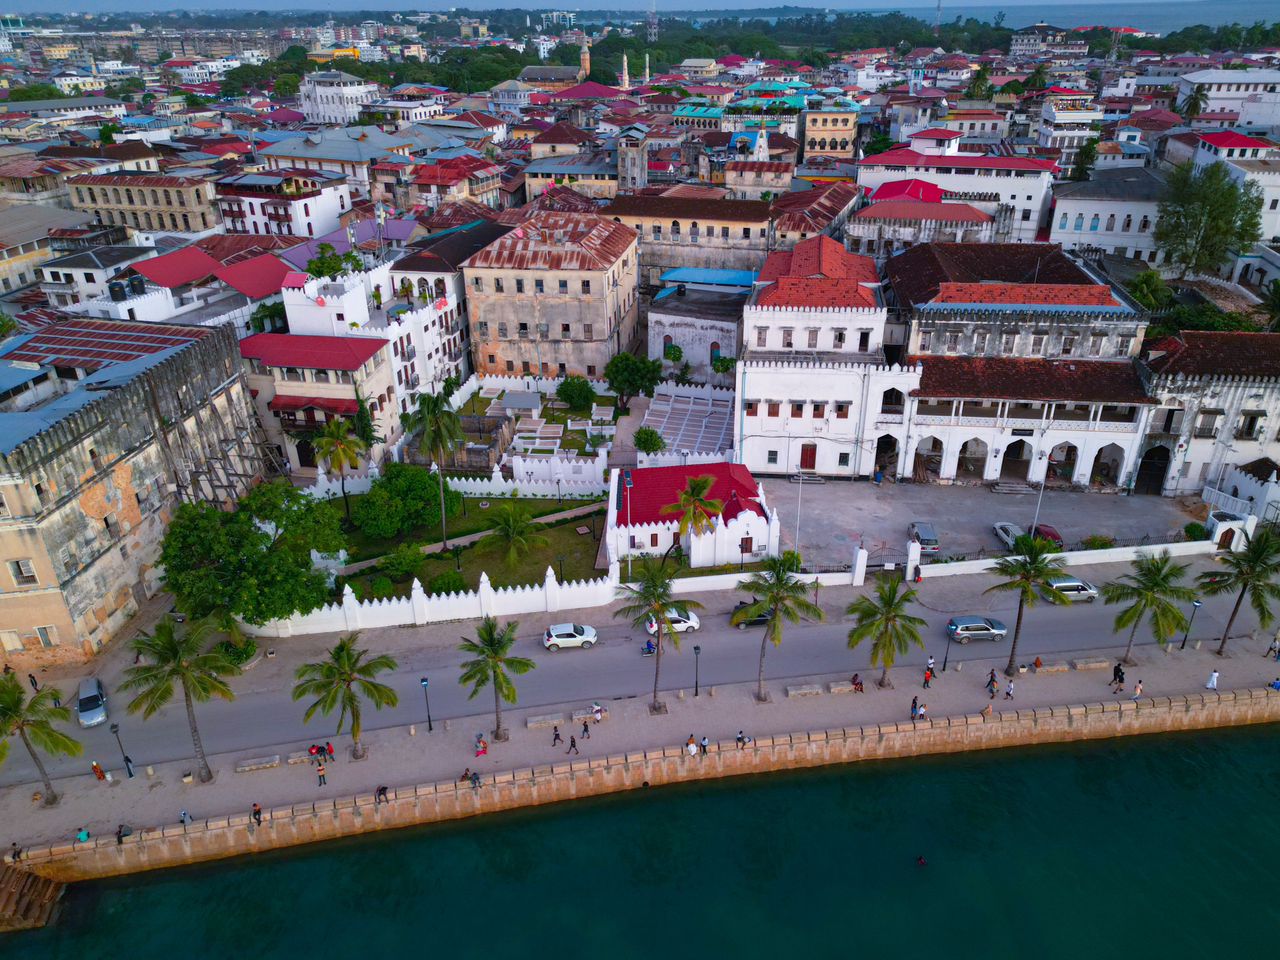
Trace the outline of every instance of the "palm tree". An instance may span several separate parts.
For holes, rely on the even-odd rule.
[[[345,471],[348,466],[354,469],[358,468],[361,456],[368,448],[368,444],[354,432],[348,420],[341,418],[333,418],[326,423],[323,429],[313,440],[313,449],[316,457],[327,462],[331,470],[336,470],[339,476],[347,520],[351,518],[349,501],[345,486]]]
[[[69,722],[71,715],[70,708],[63,706],[54,706],[54,700],[61,701],[61,694],[57,689],[48,686],[28,698],[25,688],[15,672],[0,676],[0,762],[8,750],[8,738],[16,735],[26,748],[34,763],[44,785],[43,802],[45,806],[53,806],[59,799],[36,747],[49,755],[78,756],[82,753],[82,744],[67,734],[54,728],[53,722]]]
[[[708,496],[716,480],[713,474],[688,478],[685,488],[681,491],[677,502],[663,506],[659,512],[664,515],[678,515],[678,533],[663,556],[663,564],[676,545],[691,535],[703,534],[711,531],[715,517],[720,515],[724,507],[723,501]]]
[[[1262,291],[1262,307],[1269,317],[1269,324],[1268,329],[1274,333],[1280,325],[1280,279],[1273,279]]]
[[[292,699],[297,701],[306,697],[316,697],[304,713],[304,722],[309,722],[317,711],[327,715],[338,709],[337,734],[342,734],[348,717],[353,741],[353,756],[358,759],[366,755],[361,743],[362,721],[362,699],[367,699],[377,710],[398,705],[398,695],[393,688],[376,680],[377,674],[397,668],[398,662],[394,657],[384,654],[369,657],[369,651],[355,647],[360,633],[354,632],[341,637],[324,660],[300,665],[295,672],[296,683],[292,690]]]
[[[1036,66],[1034,70],[1028,76],[1023,84],[1025,89],[1032,90],[1044,89],[1047,85],[1049,77],[1047,65],[1042,63]]]
[[[673,591],[674,575],[666,571],[662,564],[646,560],[641,563],[638,577],[634,583],[620,585],[618,598],[627,602],[615,612],[615,616],[625,618],[637,629],[646,630],[650,617],[656,625],[655,642],[655,664],[653,694],[650,707],[652,713],[664,712],[665,707],[658,697],[660,670],[665,638],[669,636],[674,647],[679,650],[679,634],[673,629],[670,619],[672,612],[684,616],[692,609],[701,609],[702,605],[695,601],[675,598]]]
[[[917,599],[917,591],[893,577],[881,577],[877,583],[874,596],[862,596],[848,606],[846,613],[855,617],[855,624],[848,634],[848,647],[853,650],[865,639],[872,640],[870,664],[882,666],[882,675],[877,684],[881,687],[892,687],[887,673],[899,656],[906,653],[910,645],[925,648],[919,629],[927,623],[924,619],[907,613],[907,607]]]
[[[502,701],[512,704],[517,702],[517,691],[510,674],[522,675],[535,668],[536,664],[530,659],[509,655],[516,638],[517,622],[511,622],[501,627],[494,618],[486,616],[477,629],[475,640],[463,639],[459,649],[475,658],[463,662],[460,683],[473,685],[468,699],[474,699],[485,686],[492,685],[494,694],[495,718],[494,738],[499,741],[506,740],[508,735],[502,724]]]
[[[1033,538],[1025,535],[1016,541],[1016,548],[1022,552],[998,559],[992,571],[1006,579],[983,592],[1018,592],[1018,608],[1012,644],[1005,674],[1012,677],[1017,673],[1017,649],[1026,606],[1034,606],[1043,597],[1051,603],[1067,603],[1066,597],[1048,582],[1064,568],[1064,562],[1053,544],[1039,537]]]
[[[1195,600],[1195,590],[1181,584],[1189,565],[1175,563],[1166,549],[1155,555],[1139,555],[1132,563],[1133,572],[1102,586],[1101,591],[1106,603],[1129,603],[1115,618],[1114,628],[1118,631],[1126,627],[1131,627],[1127,646],[1121,661],[1127,664],[1133,664],[1131,652],[1137,630],[1144,618],[1149,620],[1156,640],[1162,647],[1173,635],[1187,627],[1187,617],[1177,605]]]
[[[494,521],[489,533],[476,544],[481,547],[500,546],[505,548],[505,563],[513,568],[521,557],[533,549],[547,545],[547,537],[537,531],[539,525],[535,524],[528,511],[513,504],[504,504],[494,511]]]
[[[447,514],[445,492],[444,468],[447,457],[465,438],[461,420],[446,398],[439,394],[419,394],[417,407],[406,417],[406,428],[411,432],[419,432],[418,448],[421,453],[429,456],[436,466],[438,475],[443,549],[448,549],[446,518]]]
[[[807,598],[808,586],[794,575],[794,559],[783,556],[766,557],[762,569],[738,584],[736,589],[752,595],[752,602],[734,612],[731,621],[734,625],[763,615],[767,618],[760,651],[757,694],[757,699],[764,703],[764,668],[768,642],[778,647],[782,642],[784,621],[794,623],[804,618],[816,620],[825,619],[822,609]]]
[[[172,700],[176,685],[181,688],[201,780],[207,784],[213,777],[207,761],[195,716],[194,702],[206,702],[215,696],[231,702],[235,697],[224,678],[240,674],[240,669],[216,648],[206,652],[201,649],[209,631],[208,623],[200,622],[179,633],[172,618],[166,616],[156,626],[152,634],[141,634],[131,644],[143,663],[126,670],[122,689],[139,691],[126,707],[130,713],[140,712],[147,720]]]
[[[1217,654],[1225,655],[1229,634],[1247,594],[1262,629],[1268,628],[1274,619],[1272,604],[1280,598],[1280,587],[1274,582],[1280,571],[1280,537],[1270,528],[1265,527],[1255,531],[1251,537],[1247,536],[1244,548],[1227,554],[1221,559],[1226,571],[1212,571],[1201,574],[1198,579],[1202,590],[1206,595],[1213,596],[1238,591],[1232,611],[1225,627]]]
[[[1196,84],[1192,90],[1186,97],[1181,105],[1181,112],[1184,119],[1190,123],[1200,115],[1208,104],[1208,93],[1206,87],[1202,84]]]
[[[241,622],[226,605],[219,605],[202,618],[207,630],[211,632],[225,634],[229,642],[236,648],[243,648],[250,638],[245,631]]]

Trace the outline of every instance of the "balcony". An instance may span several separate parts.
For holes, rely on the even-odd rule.
[[[411,390],[418,390],[420,383],[420,375],[416,373],[410,376],[407,386]]]
[[[283,209],[271,207],[273,208],[265,208],[265,216],[267,220],[278,222],[292,222],[292,214],[288,208]]]
[[[403,350],[401,356],[404,361],[410,361],[416,358],[417,355],[415,346],[411,344]]]

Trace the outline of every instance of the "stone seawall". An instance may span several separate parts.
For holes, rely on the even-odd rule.
[[[743,750],[732,740],[711,744],[709,755],[689,757],[679,746],[510,771],[487,776],[478,788],[449,781],[394,788],[389,803],[376,804],[371,793],[264,810],[262,826],[253,825],[248,814],[139,830],[119,845],[111,835],[86,842],[28,849],[22,867],[54,880],[78,881],[231,857],[373,831],[457,819],[485,813],[601,795],[641,787],[841,763],[1273,722],[1280,720],[1280,692],[1264,688],[1017,710],[934,718],[919,723],[901,722],[762,737]]]

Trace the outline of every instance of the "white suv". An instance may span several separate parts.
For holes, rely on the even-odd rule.
[[[700,620],[692,611],[682,614],[674,610],[667,610],[667,618],[673,631],[677,633],[682,633],[690,630],[697,631],[700,627]],[[651,636],[655,636],[657,632],[657,625],[652,615],[646,622],[646,632]]]
[[[546,649],[553,652],[557,651],[563,647],[579,647],[583,649],[589,649],[597,641],[597,633],[593,627],[571,623],[554,624],[547,628],[543,642]]]

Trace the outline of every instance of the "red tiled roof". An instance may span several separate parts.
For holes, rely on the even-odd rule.
[[[532,139],[531,143],[542,144],[585,144],[593,142],[591,135],[564,120],[556,123],[544,130]],[[523,126],[528,126],[531,122],[526,122]]]
[[[1027,304],[1081,306],[1115,306],[1116,302],[1109,286],[1104,285],[1062,284],[1038,284],[941,282],[932,303]]]
[[[195,186],[205,182],[199,178],[140,173],[87,174],[74,177],[67,182],[72,185],[87,186],[102,186],[158,188],[185,188]]]
[[[962,138],[964,133],[944,128],[930,128],[910,135],[909,139],[924,138],[936,140],[948,140]]]
[[[861,166],[947,167],[960,168],[1025,170],[1054,172],[1058,165],[1052,161],[1025,157],[1000,156],[973,154],[933,155],[922,154],[908,147],[898,147],[885,152],[867,157],[858,162]]]
[[[291,271],[290,266],[272,254],[262,254],[253,258],[222,267],[215,272],[215,276],[250,299],[256,300],[280,293],[283,283]]]
[[[278,412],[287,412],[310,408],[316,408],[328,413],[347,415],[355,414],[359,406],[355,398],[315,397],[284,395],[278,394],[267,403],[270,410]]]
[[[887,220],[982,223],[993,221],[993,217],[965,203],[929,202],[911,199],[897,199],[874,203],[857,212],[854,218],[864,220]]]
[[[189,284],[215,274],[223,265],[196,246],[181,249],[132,264],[130,268],[160,286],[170,289]]]
[[[920,397],[1124,403],[1156,403],[1147,394],[1132,361],[1079,361],[1064,359],[986,357],[941,357],[929,355],[908,358],[909,363],[920,362],[923,367],[921,385],[913,394]]]
[[[758,306],[789,309],[811,309],[834,308],[873,309],[878,305],[874,292],[859,283],[843,279],[826,278],[782,277],[772,283],[761,291],[756,300]]]
[[[1268,149],[1276,146],[1268,140],[1247,136],[1237,132],[1229,130],[1225,131],[1203,134],[1199,135],[1200,140],[1218,148],[1255,148]]]
[[[551,100],[598,99],[611,99],[622,95],[622,90],[592,81],[585,82],[551,95]]]
[[[776,230],[782,233],[820,233],[827,229],[835,219],[852,205],[859,195],[860,189],[857,185],[846,181],[818,183],[811,189],[783,194],[774,200],[772,209],[776,220]]]
[[[776,251],[769,254],[758,278],[759,282],[769,282],[784,277],[801,277],[851,280],[857,282],[877,283],[879,279],[873,259],[846,251],[838,241],[826,236],[821,236],[802,241],[789,251]]]
[[[618,524],[626,525],[629,516],[630,525],[672,523],[677,520],[677,515],[661,513],[662,507],[678,502],[680,494],[690,478],[710,476],[716,478],[707,496],[727,502],[735,495],[745,504],[750,502],[757,507],[758,483],[744,464],[716,463],[633,469],[632,474],[633,486],[628,490],[624,485],[621,508],[618,513]]]
[[[418,167],[414,179],[415,183],[421,185],[451,185],[473,177],[497,176],[501,169],[490,161],[477,157],[461,156],[440,161],[432,165]]]
[[[1280,333],[1183,331],[1177,335],[1146,343],[1144,350],[1147,364],[1155,373],[1170,376],[1238,376],[1252,379],[1265,378],[1280,378]]]
[[[915,178],[885,182],[869,198],[872,203],[889,200],[902,199],[910,199],[931,202],[940,202],[945,194],[944,190],[931,182]]]
[[[316,336],[274,333],[263,333],[250,336],[240,341],[240,352],[245,358],[258,359],[267,366],[280,367],[298,367],[312,369],[357,370],[390,341],[381,338],[359,337]]]

